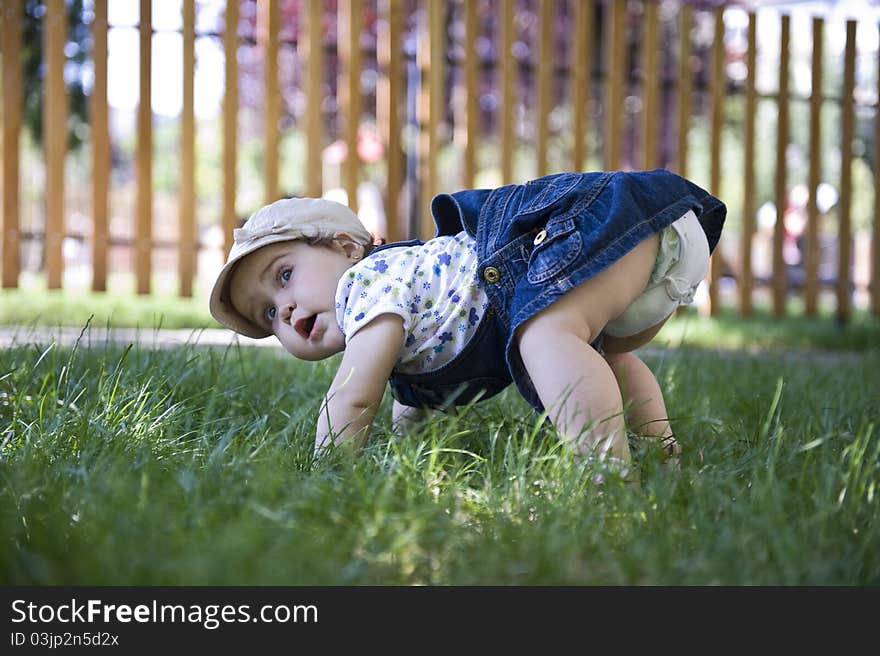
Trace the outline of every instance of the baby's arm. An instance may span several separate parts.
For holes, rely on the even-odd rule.
[[[366,442],[371,424],[385,391],[386,384],[403,346],[404,334],[402,317],[391,314],[382,314],[357,331],[348,342],[339,368],[322,405],[318,420],[315,447],[318,453],[332,441],[337,445],[344,443],[360,446]]]

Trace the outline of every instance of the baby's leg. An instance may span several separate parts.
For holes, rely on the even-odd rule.
[[[395,399],[392,406],[392,430],[400,435],[404,435],[409,432],[416,423],[420,421],[428,415],[428,410],[404,405],[400,403]]]
[[[622,400],[614,374],[603,358],[590,345],[590,340],[572,332],[554,331],[547,332],[537,329],[524,332],[520,341],[520,350],[525,367],[550,417],[563,439],[572,444],[576,451],[583,455],[610,455],[625,461],[629,459],[629,450],[625,437]]]
[[[630,431],[641,436],[647,436],[663,440],[663,445],[668,455],[676,455],[680,453],[680,447],[674,439],[661,389],[658,382],[652,372],[640,358],[631,352],[606,354],[606,360],[611,368],[620,388],[626,415],[626,423]]]
[[[562,437],[583,454],[611,455],[622,460],[629,460],[629,451],[625,435],[622,398],[615,375],[606,360],[590,346],[609,320],[621,314],[646,286],[656,257],[658,240],[656,235],[643,241],[622,258],[525,322],[517,331],[516,337],[523,362],[541,400]]]

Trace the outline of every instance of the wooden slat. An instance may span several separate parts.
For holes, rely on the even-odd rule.
[[[20,2],[2,2],[2,26],[3,52],[2,62],[3,106],[3,190],[2,213],[3,228],[2,243],[2,285],[5,289],[18,287],[20,268],[20,140],[22,114],[22,73],[21,50],[22,6]]]
[[[464,3],[465,21],[465,58],[463,63],[465,83],[465,140],[463,158],[464,171],[463,184],[464,188],[474,188],[477,169],[477,144],[480,138],[479,131],[480,63],[477,52],[476,45],[479,34],[479,26],[477,14],[477,0],[472,0]]]
[[[224,39],[225,63],[225,92],[223,104],[223,197],[222,222],[225,241],[225,250],[228,254],[233,242],[233,230],[238,222],[236,208],[237,174],[237,129],[238,107],[238,27],[239,19],[238,0],[227,0],[226,5]]]
[[[45,165],[46,169],[45,192],[46,222],[45,247],[47,270],[47,285],[49,289],[58,289],[62,287],[63,267],[62,246],[65,228],[64,215],[64,175],[67,146],[67,96],[64,75],[65,58],[64,47],[66,42],[67,18],[64,0],[49,0],[46,8],[44,33],[44,64],[46,69],[45,86],[45,101],[43,105]]]
[[[817,191],[821,179],[822,165],[821,116],[824,97],[822,85],[823,71],[823,40],[824,18],[814,16],[812,26],[813,41],[812,62],[812,80],[810,102],[809,133],[809,156],[807,221],[805,236],[805,315],[814,318],[818,313],[819,220],[817,202]]]
[[[755,232],[755,218],[756,214],[755,201],[755,121],[757,106],[756,79],[757,28],[755,12],[749,12],[748,19],[747,76],[745,90],[744,137],[743,214],[742,222],[739,291],[739,310],[741,315],[746,317],[752,315],[752,292],[754,282],[752,268],[752,243]]]
[[[446,105],[446,88],[445,81],[448,40],[446,16],[446,3],[442,0],[431,0],[429,13],[430,27],[430,49],[429,82],[430,107],[429,122],[430,149],[429,158],[428,192],[425,196],[426,206],[422,219],[423,223],[422,233],[424,238],[430,237],[435,230],[429,207],[430,199],[440,191],[439,184],[439,153],[441,148],[440,129]]]
[[[279,198],[279,123],[281,99],[278,74],[279,28],[279,3],[275,0],[260,0],[258,17],[259,21],[258,37],[264,60],[264,198],[266,204],[273,202]]]
[[[3,144],[4,107],[5,97],[3,91],[3,69],[2,71],[3,61],[4,43],[2,31],[2,27],[0,27],[0,199],[3,199],[3,185],[4,181],[3,166],[4,151]],[[3,237],[3,223],[2,200],[0,200],[0,282],[2,282],[2,259],[4,238]],[[4,9],[5,3],[0,3],[0,21],[4,21]]]
[[[642,158],[643,168],[649,170],[657,167],[657,149],[659,109],[659,63],[661,54],[659,48],[659,31],[658,6],[656,0],[645,0],[643,24],[644,28],[643,63],[643,75],[642,140]]]
[[[710,150],[710,191],[717,196],[721,196],[721,151],[726,77],[725,76],[725,58],[726,52],[724,42],[724,8],[720,6],[714,10],[714,35],[712,48],[711,105]]]
[[[193,296],[193,280],[195,275],[197,250],[196,235],[195,192],[196,187],[195,168],[194,74],[195,68],[195,0],[183,0],[182,7],[183,29],[183,102],[181,120],[181,178],[179,190],[179,233],[178,270],[180,295],[186,297]]]
[[[712,100],[710,146],[710,192],[719,197],[723,197],[721,186],[722,172],[721,152],[724,118],[726,81],[725,68],[725,43],[724,6],[717,6],[714,11],[714,36],[712,48],[712,63],[711,96]],[[720,252],[716,251],[710,261],[710,270],[708,278],[709,292],[708,308],[710,315],[715,316],[719,314],[721,306],[718,284],[722,272],[721,268],[722,262]]]
[[[110,162],[107,84],[108,62],[108,35],[107,0],[95,0],[93,7],[94,17],[92,25],[92,54],[94,81],[90,102],[90,120],[92,155],[92,218],[93,222],[92,261],[93,266],[92,287],[93,291],[107,291],[107,279],[109,239],[109,192]]]
[[[445,65],[449,40],[446,27],[446,3],[442,0],[430,0],[430,53],[429,78],[430,112],[429,128],[430,142],[429,192],[425,200],[430,201],[431,197],[440,191],[439,184],[438,156],[441,148],[440,127],[443,122],[446,103]],[[429,237],[434,232],[434,225],[429,211],[424,214],[427,229],[424,236]]]
[[[774,316],[779,317],[785,315],[788,286],[788,278],[783,256],[783,247],[785,231],[784,216],[787,205],[787,174],[786,155],[789,142],[789,85],[790,37],[790,15],[781,15],[779,82],[777,98],[778,115],[777,128],[775,186],[776,221],[774,226],[773,243],[773,280],[772,284]]]
[[[589,127],[587,120],[587,106],[592,80],[592,58],[591,39],[593,20],[593,2],[574,2],[575,15],[574,40],[570,65],[572,71],[573,135],[573,149],[572,158],[574,171],[581,171],[585,169],[587,156],[586,135]]]
[[[423,38],[418,56],[420,68],[422,72],[422,97],[420,101],[422,134],[419,157],[422,171],[420,199],[421,197],[420,237],[427,238],[433,233],[434,227],[429,208],[432,197],[437,193],[438,187],[437,159],[440,146],[439,129],[445,101],[444,78],[444,63],[447,45],[445,25],[445,3],[441,0],[428,0],[427,23],[424,27]]]
[[[856,42],[857,21],[848,19],[846,26],[846,38],[842,100],[841,161],[838,244],[839,253],[837,277],[837,319],[842,322],[848,321],[851,314],[851,214],[853,145],[855,116],[854,101]]]
[[[306,181],[305,194],[310,197],[322,197],[322,175],[323,125],[324,71],[323,32],[321,23],[323,10],[323,0],[307,0],[307,28],[305,37],[302,41],[302,61],[306,61],[306,97],[310,100],[306,104],[305,117],[306,139],[306,168],[305,175]]]
[[[363,10],[361,0],[343,0],[339,2],[338,20],[339,24],[338,37],[340,110],[345,119],[344,137],[346,145],[346,156],[343,164],[342,179],[347,195],[349,207],[354,211],[358,211],[357,200],[360,166],[358,151],[358,132],[360,123],[361,103],[360,85],[361,61],[360,36]]]
[[[385,210],[388,234],[386,236],[389,241],[398,241],[410,237],[408,227],[400,214],[399,203],[404,176],[405,154],[402,148],[401,133],[403,127],[401,119],[402,114],[403,84],[404,75],[402,46],[403,0],[385,0],[382,9],[384,19],[380,24],[378,39],[378,53],[380,74],[378,92],[379,129],[381,130],[386,147],[387,184],[385,202]]]
[[[688,176],[688,139],[691,110],[692,78],[690,66],[691,47],[690,38],[690,32],[692,24],[692,8],[686,4],[680,7],[679,22],[680,41],[679,46],[678,101],[677,154],[676,170],[681,176]]]
[[[5,100],[2,87],[3,77],[2,67],[4,46],[4,41],[2,37],[2,28],[0,28],[0,199],[3,199],[3,128],[2,130],[4,112],[3,101]],[[0,279],[2,279],[2,265],[3,239],[2,226],[3,222],[2,211],[2,207],[0,207]],[[3,10],[4,4],[0,2],[0,21],[3,21]]]
[[[151,289],[152,260],[152,204],[153,200],[152,177],[152,121],[151,98],[151,63],[152,13],[151,0],[140,0],[140,17],[139,26],[140,44],[139,51],[140,91],[137,115],[136,176],[136,192],[137,196],[135,238],[134,251],[136,284],[138,294],[149,294]]]
[[[871,253],[870,309],[873,315],[880,316],[880,166],[874,165],[874,183],[875,199],[873,223]],[[874,129],[875,163],[880,161],[880,102],[875,106]],[[878,75],[878,98],[880,98],[880,75]],[[880,62],[877,69],[880,70]],[[877,55],[880,56],[880,50]]]
[[[425,214],[428,208],[430,165],[428,161],[430,154],[430,96],[428,74],[431,59],[430,42],[431,0],[427,0],[427,5],[421,12],[422,16],[416,28],[419,32],[417,43],[416,62],[419,78],[416,114],[419,131],[417,143],[417,174],[415,183],[418,187],[418,199],[415,238],[419,238],[426,229],[426,219]]]
[[[502,182],[506,184],[514,181],[514,137],[513,122],[515,95],[515,84],[517,63],[512,54],[512,49],[514,34],[514,13],[513,8],[514,0],[501,0],[500,15],[500,32],[499,65],[501,69],[501,101],[496,110],[500,114],[501,136],[501,174]]]
[[[549,173],[548,160],[549,134],[549,117],[553,105],[554,51],[556,46],[553,42],[554,26],[555,4],[552,0],[540,0],[540,39],[536,69],[537,73],[537,109],[535,118],[537,135],[535,156],[537,177],[541,177]]]
[[[606,24],[606,60],[607,64],[605,97],[603,102],[606,119],[605,126],[605,170],[616,170],[620,168],[621,162],[623,121],[622,107],[626,73],[625,62],[624,22],[627,3],[623,0],[612,0]]]

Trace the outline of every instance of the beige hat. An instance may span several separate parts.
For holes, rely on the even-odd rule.
[[[271,334],[243,316],[233,306],[229,297],[229,287],[230,275],[243,257],[267,245],[278,242],[312,238],[345,232],[358,242],[368,246],[374,240],[353,211],[339,203],[323,199],[309,198],[290,198],[280,200],[265,206],[254,213],[241,228],[234,230],[234,242],[227,259],[216,280],[210,298],[210,312],[218,322],[236,332],[254,338],[263,338]]]

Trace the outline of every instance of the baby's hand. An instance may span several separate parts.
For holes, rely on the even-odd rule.
[[[348,340],[342,361],[319,413],[316,435],[316,452],[320,453],[331,441],[337,444],[350,443],[359,447],[366,442],[373,419],[380,403],[389,377],[403,345],[404,334],[402,320],[398,315],[384,314],[377,317],[361,328]]]

